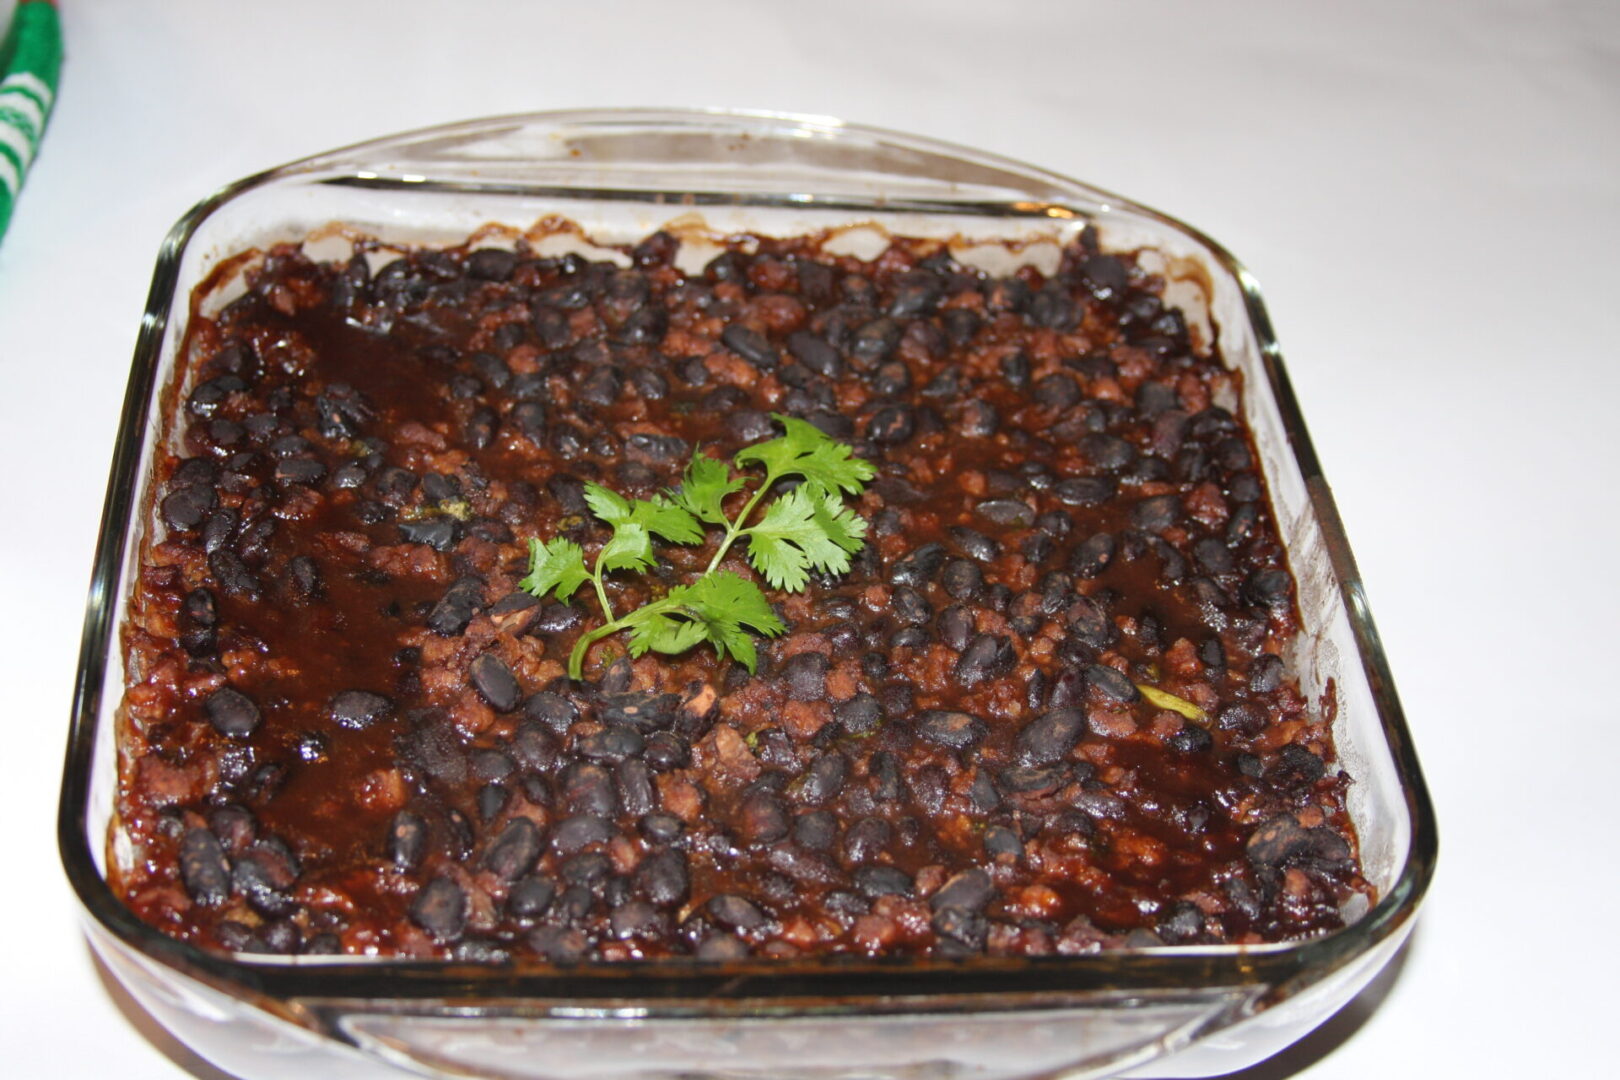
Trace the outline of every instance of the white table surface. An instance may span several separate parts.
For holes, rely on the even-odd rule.
[[[97,976],[55,855],[54,810],[83,602],[118,407],[157,246],[176,216],[220,184],[285,160],[386,132],[492,113],[589,105],[720,104],[834,115],[974,145],[1053,168],[1168,210],[1223,240],[1262,282],[1304,409],[1357,553],[1441,816],[1441,872],[1405,958],[1316,1037],[1245,1075],[1250,1079],[1607,1074],[1620,887],[1615,812],[1617,536],[1615,404],[1620,398],[1620,5],[1603,1],[1471,3],[995,3],[985,0],[507,4],[64,0],[68,55],[59,106],[0,253],[0,584],[0,662],[9,697],[0,742],[12,779],[1,789],[0,1074],[27,1079],[222,1077],[165,1038]]]

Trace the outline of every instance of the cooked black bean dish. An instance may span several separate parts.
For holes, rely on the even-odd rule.
[[[1363,881],[1330,732],[1334,701],[1306,701],[1285,660],[1299,628],[1292,579],[1238,401],[1238,381],[1134,253],[1105,252],[1087,231],[1048,274],[1028,265],[1000,277],[961,263],[941,241],[895,238],[873,259],[835,253],[828,236],[729,238],[700,271],[676,268],[684,240],[664,231],[608,254],[539,255],[530,244],[403,250],[359,240],[352,258],[323,264],[293,245],[262,252],[240,297],[191,324],[158,467],[125,639],[130,677],[122,712],[118,824],[136,855],[114,884],[143,920],[208,949],[566,963],[665,957],[1083,954],[1105,949],[1294,940],[1335,928]],[[586,501],[587,483],[642,500],[678,488],[693,453],[729,457],[784,432],[783,416],[811,424],[876,470],[848,505],[866,529],[847,573],[812,572],[803,592],[770,589],[737,548],[722,565],[762,587],[784,630],[758,639],[755,670],[708,647],[633,656],[622,636],[588,641],[580,679],[568,677],[570,651],[604,619],[589,586],[565,601],[524,590],[532,539],[565,538],[595,558],[611,534]],[[696,544],[660,544],[646,573],[605,575],[605,600],[632,609],[696,578],[718,549],[718,531]]]

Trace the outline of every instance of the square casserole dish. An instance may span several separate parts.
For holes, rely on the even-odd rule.
[[[1049,172],[952,146],[816,118],[757,113],[605,110],[530,114],[473,121],[394,136],[300,161],[238,182],[189,211],[164,241],[141,329],[114,458],[84,631],[59,816],[59,844],[95,950],[140,1003],[202,1056],[244,1079],[417,1074],[515,1078],[723,1077],[727,1078],[1216,1076],[1261,1060],[1310,1030],[1362,989],[1404,942],[1433,871],[1437,840],[1432,808],[1341,525],[1306,433],[1259,295],[1249,274],[1217,243],[1167,216]],[[115,817],[119,712],[125,681],[121,628],[146,531],[153,463],[187,330],[195,291],[236,252],[327,235],[333,222],[393,244],[460,243],[490,222],[521,230],[547,217],[570,218],[599,243],[632,242],[679,218],[725,234],[793,235],[855,225],[1035,258],[1093,225],[1105,250],[1155,250],[1172,294],[1241,374],[1242,398],[1296,580],[1303,628],[1290,667],[1307,699],[1336,701],[1333,731],[1374,902],[1348,912],[1344,929],[1292,944],[1146,948],[1086,956],[1005,959],[606,964],[562,969],[362,958],[217,955],[168,937],[137,919],[108,886],[109,861],[123,857]]]

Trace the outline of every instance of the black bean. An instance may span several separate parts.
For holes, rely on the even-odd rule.
[[[390,824],[388,842],[388,855],[395,866],[403,870],[411,870],[419,866],[428,849],[429,835],[427,823],[420,815],[408,810],[401,810],[395,815]]]
[[[223,735],[233,737],[245,737],[252,734],[261,721],[261,714],[257,705],[246,695],[231,687],[225,686],[215,691],[205,701],[205,711],[214,729]]]
[[[218,838],[208,828],[194,827],[185,832],[180,849],[180,866],[182,879],[187,892],[196,903],[208,906],[219,905],[229,898],[231,887],[231,874],[224,850]]]
[[[988,873],[982,869],[975,867],[958,873],[946,881],[944,885],[930,897],[930,908],[936,912],[952,908],[971,912],[982,911],[995,894],[994,885]]]
[[[799,846],[812,851],[824,851],[829,849],[837,838],[838,828],[838,818],[829,811],[817,810],[797,817],[793,824],[793,840]]]
[[[830,750],[816,757],[793,792],[796,801],[811,805],[820,805],[837,796],[844,786],[849,770],[849,761],[841,752]]]
[[[978,566],[974,563],[964,559],[954,559],[947,563],[941,572],[940,581],[946,590],[953,598],[964,601],[972,601],[978,594],[983,584],[983,576]]]
[[[1189,944],[1196,943],[1205,936],[1203,911],[1194,902],[1182,900],[1171,904],[1155,924],[1155,931],[1165,944]]]
[[[257,823],[251,811],[244,807],[233,804],[225,804],[211,811],[208,818],[211,831],[218,837],[226,852],[234,854],[244,850],[256,839]]]
[[[494,820],[501,814],[510,801],[511,793],[507,787],[497,782],[483,784],[478,790],[475,799],[476,807],[479,819],[486,823]]]
[[[993,562],[1001,553],[1001,543],[975,530],[965,526],[953,526],[948,529],[948,534],[966,556],[981,562]]]
[[[943,545],[936,543],[928,543],[914,550],[897,562],[888,573],[891,584],[919,587],[927,584],[944,564],[948,553]]]
[[[663,915],[645,901],[628,901],[615,909],[610,917],[609,926],[610,936],[622,941],[638,937],[657,937],[664,931],[665,923]]]
[[[1243,585],[1243,596],[1253,605],[1285,610],[1291,602],[1291,580],[1287,571],[1280,569],[1257,570],[1247,578]]]
[[[444,638],[453,638],[464,630],[483,604],[483,586],[477,578],[461,578],[444,593],[428,615],[428,628]]]
[[[209,554],[208,563],[211,572],[221,590],[229,595],[256,599],[262,589],[258,578],[248,569],[239,556],[227,548],[221,547]]]
[[[599,764],[587,762],[575,762],[566,769],[562,776],[562,798],[565,805],[575,813],[610,817],[617,813],[618,809],[616,794],[607,769]]]
[[[586,852],[571,857],[563,861],[559,867],[559,877],[570,886],[585,886],[596,891],[612,869],[612,859],[603,852]]]
[[[656,811],[643,816],[638,823],[638,830],[648,841],[659,844],[670,844],[679,839],[684,831],[684,824],[680,818],[667,812]]]
[[[217,622],[217,603],[213,592],[203,586],[189,591],[185,596],[182,609],[186,618],[197,625],[212,626]]]
[[[904,791],[899,760],[894,753],[887,751],[879,751],[873,754],[868,764],[868,777],[870,792],[873,799],[880,803],[896,803],[903,797]]]
[[[1111,564],[1117,552],[1118,546],[1116,535],[1107,531],[1094,534],[1071,551],[1068,564],[1070,571],[1083,580],[1095,578]]]
[[[504,827],[486,851],[482,865],[503,882],[513,882],[533,869],[542,852],[543,836],[538,826],[527,817],[513,817]]]
[[[469,667],[470,681],[483,699],[493,708],[500,712],[511,712],[522,700],[522,691],[510,669],[500,657],[493,653],[484,653],[475,659]]]
[[[898,345],[903,333],[902,327],[892,319],[885,317],[866,323],[857,330],[848,348],[852,356],[862,362],[861,366],[869,367],[886,360]]]
[[[828,656],[818,652],[803,652],[792,657],[783,666],[781,674],[786,683],[790,699],[797,701],[821,701],[826,695],[826,678],[829,665]]]
[[[1207,730],[1187,721],[1179,731],[1168,739],[1167,743],[1171,749],[1181,753],[1196,753],[1206,751],[1213,747],[1213,739]]]
[[[902,623],[913,626],[925,624],[931,619],[933,612],[932,606],[918,589],[902,584],[894,589],[891,600],[895,615]]]
[[[593,844],[606,842],[612,839],[614,831],[611,825],[605,818],[589,814],[578,814],[565,819],[556,826],[551,835],[551,847],[560,855],[567,856],[578,852]]]
[[[644,737],[632,727],[618,725],[612,725],[578,740],[575,746],[576,753],[589,760],[600,762],[621,762],[642,752],[645,746]]]
[[[1211,574],[1220,574],[1231,573],[1235,567],[1232,553],[1222,541],[1213,537],[1204,537],[1195,542],[1192,553],[1196,561]]]
[[[911,387],[911,377],[909,368],[901,361],[889,361],[879,366],[870,379],[874,392],[881,396],[897,396],[906,392]]]
[[[725,418],[726,427],[739,443],[752,443],[771,437],[774,433],[773,421],[765,413],[750,409],[741,409],[730,413]]]
[[[1280,790],[1295,792],[1303,790],[1316,783],[1325,775],[1326,767],[1321,757],[1305,748],[1294,744],[1284,745],[1279,754],[1278,761],[1266,771],[1265,778],[1268,784]]]
[[[690,446],[685,440],[675,436],[644,433],[632,433],[626,437],[626,447],[631,451],[642,454],[655,461],[674,461],[686,459],[690,453]]]
[[[1146,497],[1131,508],[1131,520],[1136,527],[1148,532],[1159,533],[1177,524],[1182,517],[1182,505],[1180,496],[1173,494]]]
[[[362,730],[391,715],[394,706],[391,700],[383,695],[363,690],[346,690],[334,695],[328,706],[328,716],[339,726],[353,730]]]
[[[881,720],[881,712],[878,701],[872,694],[861,692],[847,701],[834,706],[833,715],[835,722],[847,733],[853,735],[863,735],[875,731]]]
[[[453,519],[442,517],[434,517],[416,521],[404,522],[399,525],[400,536],[407,543],[423,544],[441,552],[452,551],[456,541],[456,523]]]
[[[864,817],[852,824],[846,832],[841,847],[842,858],[847,865],[856,865],[870,862],[880,856],[892,838],[892,829],[887,821],[876,817]]]
[[[958,652],[965,650],[975,634],[975,626],[973,617],[966,608],[960,605],[954,605],[947,608],[940,614],[937,627],[940,639],[948,646]]]
[[[231,952],[246,952],[253,951],[255,946],[253,929],[243,922],[231,919],[222,919],[215,927],[216,939],[221,947]]]
[[[1123,260],[1116,256],[1099,254],[1088,257],[1079,267],[1081,276],[1096,297],[1106,299],[1124,292],[1129,281],[1127,268]]]
[[[655,732],[647,738],[642,757],[653,770],[664,771],[682,767],[689,761],[689,752],[685,741],[671,732]]]
[[[895,319],[913,318],[933,311],[944,292],[944,284],[939,275],[927,270],[912,270],[904,273],[898,278],[893,296],[887,308],[887,314]]]
[[[762,334],[739,323],[731,323],[721,334],[721,342],[734,352],[761,370],[775,370],[780,360],[776,347]]]
[[[1277,690],[1282,684],[1284,664],[1280,656],[1273,654],[1265,654],[1255,660],[1250,670],[1249,681],[1249,691],[1256,693],[1267,693]]]
[[[1092,664],[1086,670],[1088,684],[1109,698],[1119,702],[1126,703],[1138,700],[1141,696],[1140,692],[1127,676],[1115,669],[1104,664]]]
[[[1249,860],[1257,866],[1278,867],[1312,849],[1313,839],[1291,814],[1281,814],[1262,823],[1251,835],[1246,845],[1245,851]]]
[[[656,805],[656,796],[650,768],[642,761],[631,759],[620,763],[615,770],[615,779],[620,803],[626,813],[638,818],[651,812]]]
[[[1030,376],[1030,364],[1029,357],[1024,352],[1020,351],[1004,357],[1000,364],[1003,379],[1010,388],[1020,390],[1027,386]]]
[[[767,924],[767,917],[756,904],[744,897],[734,894],[721,894],[710,898],[705,907],[705,911],[716,923],[725,928],[747,932],[759,929]]]
[[[161,513],[166,526],[176,530],[192,530],[202,524],[217,505],[217,496],[213,487],[200,485],[180,488],[164,498],[161,507]]]
[[[983,842],[986,855],[996,862],[1014,862],[1021,861],[1024,853],[1023,844],[1017,833],[1005,826],[993,825],[985,830]]]
[[[317,483],[326,475],[326,467],[320,460],[308,457],[294,457],[278,461],[275,466],[274,475],[276,482],[285,485],[309,485]]]
[[[1010,794],[1020,795],[1052,792],[1069,781],[1071,772],[1067,765],[1058,763],[1041,766],[1015,766],[1001,770],[996,776],[1001,787]]]
[[[441,712],[430,712],[419,719],[418,727],[400,740],[400,750],[405,759],[437,779],[457,785],[467,778],[467,752],[457,736],[455,728]]]
[[[481,248],[471,253],[467,258],[466,267],[469,276],[482,281],[502,282],[508,280],[517,266],[518,258],[512,251],[496,248]]]
[[[954,677],[963,687],[971,688],[988,679],[1000,676],[1010,670],[1018,657],[1007,637],[982,632],[974,638],[960,656],[954,668]]]
[[[442,943],[450,943],[460,939],[465,929],[468,911],[467,897],[461,887],[450,878],[440,877],[430,882],[420,890],[410,906],[409,914],[412,921]]]
[[[964,749],[975,745],[989,734],[989,727],[984,721],[970,714],[958,711],[930,710],[921,713],[917,723],[917,735],[929,743],[953,749]]]
[[[558,694],[547,691],[543,691],[532,696],[525,702],[524,711],[526,716],[537,721],[554,732],[560,734],[566,733],[569,727],[580,718],[578,708],[569,700]]]
[[[232,868],[232,887],[247,900],[249,906],[263,915],[277,917],[290,914],[297,910],[298,904],[284,889],[294,881],[296,876],[274,850],[256,850],[238,857]]]
[[[999,525],[1022,528],[1032,525],[1036,517],[1034,509],[1023,501],[1014,499],[991,499],[976,503],[975,512],[985,519]]]
[[[911,438],[915,430],[915,414],[911,407],[906,405],[889,405],[878,410],[867,422],[866,437],[879,444],[893,445],[905,442]]]
[[[319,566],[311,556],[301,555],[289,560],[286,569],[286,589],[289,596],[299,602],[309,602],[320,596],[324,589],[324,582]]]
[[[858,891],[867,898],[874,900],[887,895],[910,896],[913,890],[913,882],[910,876],[896,867],[878,864],[859,866],[852,874],[852,881]]]
[[[1031,299],[1027,313],[1028,317],[1035,325],[1064,332],[1071,330],[1079,324],[1083,314],[1082,309],[1054,282],[1043,288]]]
[[[806,331],[796,331],[787,339],[787,346],[791,354],[805,367],[821,376],[835,378],[842,373],[843,363],[838,351],[821,337]]]
[[[1084,711],[1076,707],[1065,707],[1048,711],[1021,730],[1015,742],[1018,759],[1023,765],[1044,765],[1059,761],[1066,757],[1085,735],[1087,726]]]
[[[653,852],[638,865],[632,877],[637,892],[656,907],[675,907],[686,899],[693,889],[685,855],[674,848],[664,848],[663,852]]]
[[[1106,502],[1115,494],[1116,484],[1112,478],[1104,477],[1076,477],[1056,483],[1052,489],[1052,493],[1059,501],[1071,506],[1094,507]]]
[[[673,694],[631,693],[627,694],[608,694],[601,699],[599,714],[604,723],[631,726],[645,732],[670,727],[674,722],[680,703],[680,696]]]
[[[746,793],[739,805],[737,825],[744,840],[751,845],[766,845],[781,839],[787,835],[789,830],[789,819],[784,803],[774,792],[757,788]]]
[[[1082,396],[1079,385],[1072,376],[1064,372],[1056,372],[1037,379],[1032,388],[1031,395],[1038,405],[1056,411],[1065,410],[1078,403]]]

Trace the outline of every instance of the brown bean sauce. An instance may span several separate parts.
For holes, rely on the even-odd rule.
[[[1133,254],[1100,254],[1088,232],[1049,278],[1029,267],[999,279],[957,263],[939,243],[899,238],[871,262],[825,252],[821,238],[737,238],[699,275],[675,269],[676,239],[657,233],[614,262],[462,248],[318,265],[292,247],[269,251],[242,297],[191,328],[186,395],[169,421],[184,455],[164,457],[129,628],[119,817],[138,857],[116,886],[142,918],[175,936],[224,950],[572,960],[667,956],[1083,953],[1116,946],[1272,942],[1331,930],[1361,879],[1328,728],[1332,703],[1307,704],[1279,660],[1298,628],[1292,585],[1247,430],[1219,401],[1235,401],[1238,377],[1193,337]],[[570,536],[592,553],[608,535],[578,501],[584,480],[642,497],[676,484],[694,447],[725,455],[775,433],[771,413],[799,416],[852,445],[879,473],[853,505],[870,526],[851,572],[771,597],[789,629],[761,646],[756,675],[704,648],[631,661],[615,637],[593,645],[581,683],[563,671],[574,641],[602,619],[588,587],[566,605],[521,594],[529,537]],[[610,578],[619,611],[702,571],[709,547],[663,547],[656,571]],[[1144,685],[1199,707],[1194,720],[1142,698]]]

